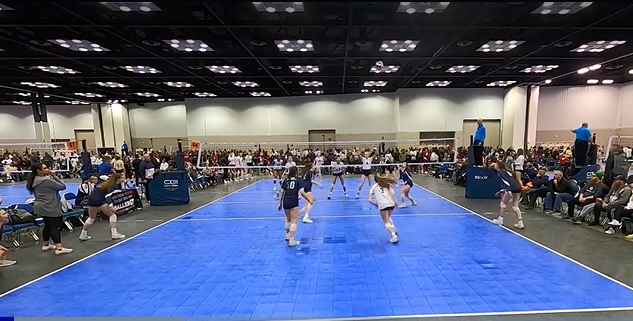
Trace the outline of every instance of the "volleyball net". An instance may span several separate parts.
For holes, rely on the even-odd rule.
[[[304,167],[307,163],[316,164],[327,173],[330,168],[337,166],[333,164],[336,159],[341,159],[346,169],[353,172],[359,171],[364,166],[371,166],[375,172],[392,166],[401,166],[406,162],[409,166],[418,167],[439,166],[445,164],[453,164],[457,162],[459,143],[458,138],[439,138],[433,139],[362,141],[328,141],[294,142],[230,143],[203,142],[199,144],[197,163],[198,168],[225,169],[247,169],[259,172],[268,172],[279,168],[274,165],[274,159],[282,161],[284,167],[287,162],[292,161],[296,163],[298,167]],[[362,159],[368,153],[373,156],[370,165],[364,164]]]
[[[608,157],[611,150],[614,145],[620,146],[624,155],[629,159],[633,158],[632,152],[633,148],[633,136],[610,136],[608,142],[606,149],[604,151],[605,159]]]
[[[76,151],[70,150],[67,142],[43,142],[41,143],[0,143],[1,170],[3,175],[9,175],[13,173],[26,173],[30,172],[30,168],[24,166],[25,164],[36,163],[44,163],[50,168],[57,171],[67,171],[71,170],[71,159],[76,156]]]

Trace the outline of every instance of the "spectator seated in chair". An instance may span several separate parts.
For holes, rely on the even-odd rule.
[[[8,249],[1,245],[0,246],[0,267],[4,267],[13,265],[17,263],[16,261],[7,259],[6,257],[8,252]],[[7,213],[3,210],[1,209],[3,201],[0,197],[0,237],[1,237],[4,229],[4,225],[9,223],[9,217]]]
[[[602,211],[609,213],[619,207],[627,204],[632,194],[631,188],[626,184],[624,176],[616,176],[608,194],[603,199],[597,198],[595,204],[590,204],[592,211],[593,209],[594,218],[592,222],[588,222],[588,225],[593,226],[598,225]]]
[[[628,187],[629,191],[629,197],[624,204],[615,206],[612,211],[606,211],[609,215],[609,221],[607,229],[606,228],[605,233],[610,235],[615,234],[617,228],[618,230],[622,225],[622,219],[627,218],[630,220],[633,213],[633,192],[630,191],[633,186],[633,174],[627,178],[625,187]],[[627,238],[633,239],[633,235],[630,230],[625,232],[629,235],[626,235]]]
[[[621,146],[617,145],[613,145],[608,157],[605,163],[605,184],[610,187],[616,176],[626,177],[628,174],[630,165],[626,157],[622,152]]]
[[[561,206],[563,202],[568,202],[574,198],[575,192],[571,183],[568,179],[564,177],[563,173],[560,171],[554,171],[554,179],[550,182],[551,186],[551,190],[547,193],[546,197],[545,206],[545,213],[557,216],[561,214]]]
[[[589,182],[583,186],[576,197],[568,202],[568,213],[562,217],[565,218],[571,218],[572,222],[579,224],[584,220],[584,215],[582,216],[575,217],[574,212],[576,206],[579,205],[582,207],[595,203],[597,199],[604,197],[608,193],[609,187],[602,182],[604,174],[600,172],[594,174]]]
[[[528,209],[533,209],[537,198],[540,197],[545,197],[550,190],[548,185],[550,184],[550,179],[548,175],[546,175],[547,168],[541,167],[538,171],[536,175],[527,185],[531,184],[531,188],[522,192],[524,195],[523,200]]]

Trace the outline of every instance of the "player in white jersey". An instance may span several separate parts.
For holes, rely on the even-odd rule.
[[[319,155],[317,155],[314,160],[314,170],[315,176],[319,178],[320,182],[321,184],[322,182],[322,178],[321,167],[324,163],[325,159],[323,156]]]
[[[273,191],[277,191],[277,180],[279,180],[280,189],[283,182],[283,172],[284,174],[283,161],[277,156],[275,156],[272,162],[273,176],[273,180],[274,184]]]
[[[293,156],[289,156],[285,165],[286,171],[285,169],[286,174],[288,173],[290,168],[292,167],[296,167],[297,166],[292,157]]]
[[[371,187],[369,195],[369,202],[378,207],[381,217],[386,228],[391,236],[390,243],[398,243],[398,237],[397,232],[391,217],[394,210],[398,205],[395,192],[392,186],[398,183],[395,180],[387,174],[378,174],[376,177],[376,183]]]
[[[348,198],[347,190],[344,183],[344,179],[343,175],[345,171],[345,165],[342,161],[340,157],[337,157],[336,161],[332,163],[332,172],[333,178],[331,187],[328,195],[328,199],[331,199],[331,196],[335,185],[337,180],[339,180],[343,189],[344,193],[344,197]]]
[[[371,186],[371,182],[373,181],[372,169],[372,165],[375,155],[375,149],[371,154],[366,150],[360,158],[362,162],[361,181],[356,197],[357,199],[360,198],[360,194],[364,185],[365,181]]]

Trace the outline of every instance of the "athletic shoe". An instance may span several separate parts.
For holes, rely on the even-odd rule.
[[[359,199],[360,198],[360,194],[357,194],[356,197],[356,199]]]
[[[608,228],[608,229],[603,232],[608,235],[611,235],[615,234],[615,231],[613,227],[612,227]]]
[[[54,250],[56,249],[56,246],[52,244],[48,244],[50,245],[45,245],[41,247],[41,250],[44,252]]]
[[[91,239],[91,236],[86,234],[84,235],[80,235],[79,238],[80,241],[86,241]]]
[[[518,229],[525,229],[525,227],[523,221],[519,221],[518,223],[514,224],[514,227]]]
[[[111,235],[111,239],[113,240],[116,240],[125,238],[125,235],[121,234],[117,232],[118,233],[114,233]]]
[[[397,207],[402,208],[406,208],[407,206],[407,204],[402,203]]]
[[[394,235],[390,240],[391,243],[398,243],[399,239],[398,241],[398,236],[396,235]]]
[[[61,248],[63,249],[55,250],[55,254],[58,255],[68,254],[73,252],[73,249],[65,248]]]
[[[608,223],[611,226],[620,226],[621,224],[618,220],[614,219],[612,219],[612,221]]]
[[[346,192],[344,195],[345,198],[348,198],[348,194]]]
[[[293,247],[295,247],[299,245],[300,243],[301,242],[296,240],[292,240],[288,242],[288,246]]]
[[[14,260],[3,259],[1,260],[0,261],[0,267],[5,267],[9,266],[14,265],[18,262]]]
[[[501,217],[499,217],[495,219],[493,219],[492,223],[496,225],[501,225],[499,226],[503,225],[503,222],[504,218],[500,216]]]
[[[418,205],[414,200],[412,203],[412,206],[417,206]]]
[[[304,217],[302,221],[303,223],[307,223],[308,224],[313,223],[313,220],[310,219],[306,217]]]
[[[286,233],[285,237],[285,241],[289,241],[290,237],[288,233]]]

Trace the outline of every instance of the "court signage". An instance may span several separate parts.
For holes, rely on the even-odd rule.
[[[129,213],[142,208],[142,203],[139,195],[137,189],[130,189],[116,192],[111,195],[111,203],[117,215],[121,215]]]
[[[179,187],[179,180],[177,180],[165,179],[163,182],[164,188],[165,190],[170,191],[174,191],[178,189]]]
[[[475,178],[473,179],[478,180],[487,180],[488,178],[488,176],[477,175],[473,177]]]

